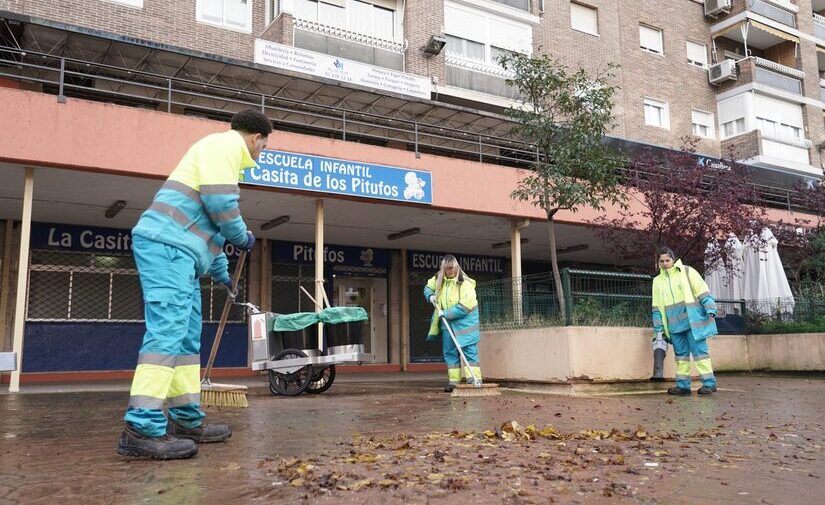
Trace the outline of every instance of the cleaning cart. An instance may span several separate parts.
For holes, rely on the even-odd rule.
[[[307,312],[288,314],[264,313],[249,304],[249,323],[248,328],[250,347],[252,355],[252,370],[268,371],[270,391],[275,395],[295,396],[304,392],[318,394],[325,392],[332,386],[335,378],[335,366],[342,364],[359,364],[375,361],[374,355],[365,352],[364,337],[368,332],[368,315],[362,307],[329,307],[319,312]],[[322,324],[324,330],[319,334],[319,329]]]

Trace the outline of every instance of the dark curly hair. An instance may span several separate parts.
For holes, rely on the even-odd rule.
[[[231,122],[231,129],[234,130],[252,134],[258,133],[267,138],[273,130],[271,122],[267,116],[258,110],[252,109],[245,109],[233,115]]]

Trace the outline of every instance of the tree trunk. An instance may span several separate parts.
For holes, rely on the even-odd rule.
[[[548,224],[550,244],[551,254],[551,262],[556,290],[559,303],[560,315],[564,322],[566,314],[565,296],[559,270],[556,249],[556,244],[554,224],[554,216],[555,212],[548,212]]]

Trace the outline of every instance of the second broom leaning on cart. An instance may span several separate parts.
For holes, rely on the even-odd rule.
[[[482,378],[477,348],[480,336],[478,305],[475,288],[476,282],[463,272],[455,256],[446,254],[441,261],[439,272],[428,281],[424,289],[424,296],[431,303],[437,304],[444,313],[454,331],[458,342],[472,370],[465,370],[464,374],[469,384],[474,376]],[[449,334],[447,328],[443,328],[437,313],[434,313],[426,341],[433,341],[441,333],[443,356],[448,368],[448,383],[443,390],[450,393],[461,380],[461,364],[458,351]]]

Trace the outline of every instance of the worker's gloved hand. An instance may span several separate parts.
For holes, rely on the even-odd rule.
[[[222,283],[223,285],[226,289],[229,297],[233,299],[234,300],[237,294],[237,292],[232,289],[232,281],[231,279]]]
[[[435,305],[436,303],[436,299],[435,295],[430,295],[428,298],[429,303]]]
[[[249,252],[253,249],[256,240],[254,236],[251,231],[247,231],[247,238],[246,243],[238,247],[242,250]]]

